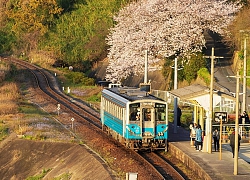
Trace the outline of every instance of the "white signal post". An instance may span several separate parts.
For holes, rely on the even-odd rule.
[[[73,124],[73,123],[75,119],[73,118],[71,118],[72,124],[72,131],[74,129]]]
[[[60,105],[59,103],[57,109],[58,111],[58,115],[59,117]]]
[[[206,135],[208,138],[207,146],[208,148],[208,153],[212,153],[212,127],[213,111],[213,95],[214,79],[214,59],[217,58],[225,58],[223,57],[214,56],[214,48],[212,48],[211,55],[212,56],[203,56],[206,58],[210,58],[211,60],[211,73],[210,90],[210,101],[209,116],[209,120],[210,121],[206,122]]]

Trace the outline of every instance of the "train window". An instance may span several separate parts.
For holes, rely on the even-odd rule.
[[[114,109],[114,103],[111,103],[111,107],[112,113],[110,114],[114,115],[115,110]]]
[[[117,108],[116,104],[112,104],[114,105],[114,116],[117,117]]]
[[[151,121],[151,109],[149,108],[144,108],[142,112],[143,112],[143,115],[144,121]]]
[[[111,102],[107,101],[107,111],[110,112],[110,108],[108,107],[110,107],[110,103]]]
[[[109,104],[110,112],[110,114],[114,115],[113,114],[113,103],[111,101]]]
[[[130,104],[129,109],[130,116],[129,119],[131,121],[135,121],[140,120],[140,107],[139,109],[140,105],[141,104],[137,103],[135,104]]]
[[[116,111],[117,109],[116,113],[116,115],[120,120],[120,107],[118,105]]]
[[[166,105],[164,104],[156,104],[155,109],[155,117],[157,121],[165,121],[166,119]]]
[[[122,112],[121,113],[123,114],[121,114],[123,121],[125,118],[124,119],[125,115],[125,110],[126,109],[122,108]]]
[[[117,108],[117,116],[120,120],[121,119],[120,112],[121,109],[118,105]]]

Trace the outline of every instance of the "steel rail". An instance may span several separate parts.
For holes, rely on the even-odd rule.
[[[185,177],[182,176],[176,169],[176,168],[164,159],[165,158],[161,156],[154,152],[149,153],[147,152],[142,152],[138,153],[146,160],[147,160],[148,164],[150,164],[151,167],[156,169],[162,178],[160,179],[170,179],[181,180],[185,180]]]

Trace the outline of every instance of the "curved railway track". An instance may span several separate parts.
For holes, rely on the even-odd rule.
[[[91,108],[87,105],[83,103],[77,103],[70,97],[62,93],[56,85],[55,87],[55,78],[47,71],[37,66],[21,60],[16,59],[12,57],[7,60],[17,65],[29,70],[34,76],[37,90],[42,92],[44,96],[47,100],[48,98],[50,103],[55,103],[55,111],[58,103],[60,106],[60,110],[67,112],[75,119],[77,123],[90,126],[97,131],[102,132],[102,127],[100,121],[99,113],[96,112]],[[184,179],[174,168],[161,157],[153,153],[144,153],[139,157],[140,161],[144,161],[147,166],[152,168],[156,175],[160,179]],[[79,126],[79,132],[83,131]]]
[[[59,90],[56,90],[54,83],[53,85],[53,80],[51,76],[48,72],[41,68],[32,64],[12,58],[11,61],[16,64],[25,68],[26,68],[33,74],[36,81],[37,87],[38,88],[43,92],[45,96],[49,96],[50,100],[55,102],[55,110],[57,104],[60,104],[60,110],[69,111],[73,115],[72,117],[79,123],[84,123],[88,122],[90,124],[95,126],[99,129],[101,128],[101,124],[98,115],[93,113],[93,109],[83,104],[80,106],[74,103],[72,99],[67,96],[62,94]]]

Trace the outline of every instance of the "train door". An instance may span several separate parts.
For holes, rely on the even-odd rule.
[[[127,133],[127,138],[130,139],[141,139],[142,135],[141,127],[140,112],[140,103],[134,103],[129,105],[129,109],[128,114],[129,112],[129,120],[126,125]]]
[[[155,129],[154,128],[155,123],[154,116],[155,118],[154,108],[150,107],[142,107],[142,132],[144,136],[153,137],[154,137],[155,133]]]

